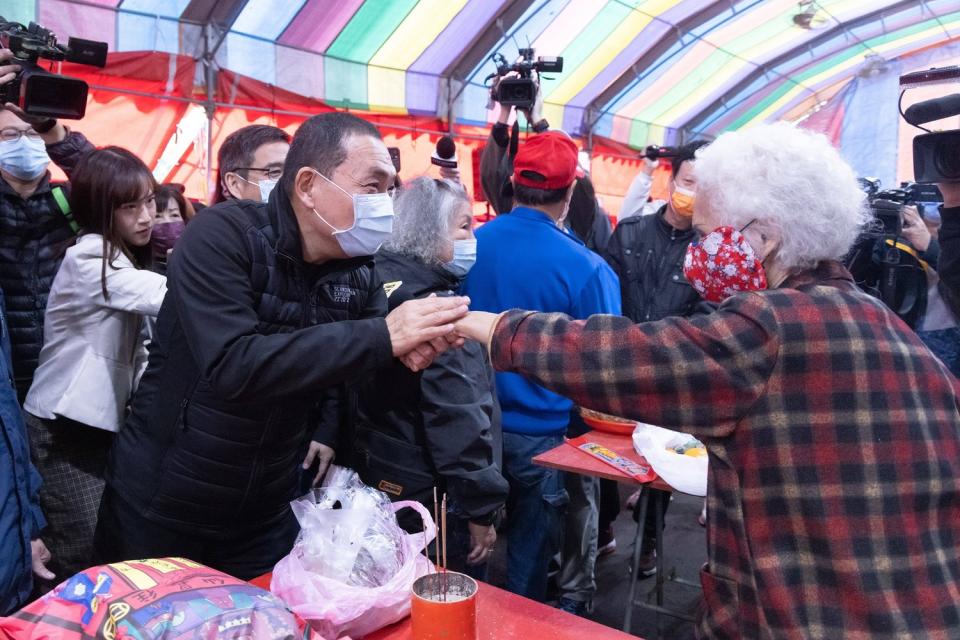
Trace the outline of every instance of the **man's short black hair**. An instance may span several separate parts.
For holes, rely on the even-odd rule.
[[[305,166],[311,167],[329,178],[331,174],[346,158],[347,154],[343,144],[344,139],[353,134],[370,136],[382,140],[381,134],[373,124],[349,113],[341,112],[333,112],[314,116],[304,122],[294,136],[285,164],[281,184],[288,196],[292,195],[294,182],[298,171]]]
[[[681,146],[677,151],[677,156],[671,159],[672,169],[672,177],[676,178],[683,163],[689,161],[695,160],[695,153],[701,148],[710,143],[705,140],[696,140]]]
[[[221,145],[218,154],[218,167],[215,202],[222,202],[229,197],[223,190],[223,176],[229,172],[235,172],[239,169],[250,167],[254,160],[253,156],[258,149],[265,144],[277,142],[290,142],[290,136],[280,128],[268,125],[250,125],[237,130],[228,136]]]
[[[525,206],[535,207],[550,205],[563,201],[570,186],[557,189],[540,189],[514,183],[513,186],[513,197],[515,204]]]

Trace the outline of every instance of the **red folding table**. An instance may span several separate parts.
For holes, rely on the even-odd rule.
[[[695,618],[687,613],[664,608],[663,586],[665,581],[664,572],[663,533],[664,526],[661,500],[670,499],[660,492],[650,492],[651,488],[671,492],[676,490],[659,477],[649,482],[641,482],[603,461],[566,442],[533,458],[535,464],[568,472],[612,480],[641,488],[637,509],[638,520],[631,563],[630,585],[623,627],[624,632],[630,633],[634,606],[639,606],[692,622]],[[643,526],[648,508],[654,508],[656,526],[657,576],[653,592],[656,597],[656,605],[635,601],[639,560],[642,553]],[[575,440],[599,444],[632,461],[647,466],[647,461],[633,448],[632,436],[596,431],[591,431]],[[674,577],[670,581],[697,588],[701,585]]]

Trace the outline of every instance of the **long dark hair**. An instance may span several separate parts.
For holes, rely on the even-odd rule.
[[[106,285],[106,264],[115,269],[113,262],[122,252],[137,268],[149,267],[151,260],[151,248],[149,244],[142,247],[130,246],[122,239],[114,223],[115,211],[123,204],[143,199],[155,193],[157,184],[151,172],[141,159],[126,149],[114,146],[110,146],[87,153],[79,162],[71,178],[70,203],[76,219],[82,228],[82,233],[97,233],[103,236],[103,255],[101,273],[101,283],[104,299],[109,297]]]
[[[595,190],[591,180],[586,176],[578,179],[571,198],[568,215],[568,223],[570,227],[581,241],[588,243],[596,216],[600,214],[596,199]]]

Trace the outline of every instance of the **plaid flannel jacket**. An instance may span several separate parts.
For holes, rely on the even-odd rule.
[[[620,317],[598,316],[575,322],[561,315],[509,312],[501,318],[492,336],[491,355],[496,369],[518,372],[582,405],[696,435],[707,445],[710,461],[708,500],[708,561],[700,575],[705,595],[698,634],[704,638],[816,638],[854,640],[864,638],[960,638],[960,420],[953,378],[907,327],[879,302],[856,290],[847,272],[838,263],[824,263],[776,290],[733,296],[712,315],[639,324]]]

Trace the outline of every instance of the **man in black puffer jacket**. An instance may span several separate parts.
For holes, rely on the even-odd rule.
[[[47,168],[51,159],[69,175],[79,159],[94,148],[81,133],[69,131],[54,119],[31,117],[0,107],[0,287],[5,292],[12,350],[15,382],[21,404],[32,381],[43,340],[44,318],[48,294],[66,248],[71,244],[77,233],[67,199],[69,185],[53,183]],[[0,66],[0,76],[4,75],[8,67]],[[0,53],[0,65],[6,56]]]
[[[464,298],[411,301],[387,315],[386,298],[370,257],[392,232],[392,202],[387,192],[396,175],[386,148],[374,126],[347,113],[329,113],[308,119],[294,137],[281,181],[266,204],[238,200],[209,208],[191,222],[169,261],[167,297],[158,318],[157,338],[127,422],[113,446],[95,540],[98,562],[169,555],[183,556],[247,580],[267,571],[291,548],[297,529],[288,504],[298,491],[298,464],[309,437],[320,438],[320,456],[329,462],[323,433],[336,434],[334,406],[344,405],[338,387],[356,382],[399,357],[415,369],[454,340],[450,323],[467,312]]]

